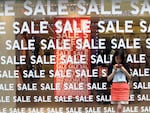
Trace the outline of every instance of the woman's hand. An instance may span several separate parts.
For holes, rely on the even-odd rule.
[[[116,71],[117,69],[122,67],[122,64],[116,64],[115,63],[114,68]]]

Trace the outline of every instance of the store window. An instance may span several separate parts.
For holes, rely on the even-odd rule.
[[[0,76],[2,78],[0,90],[4,93],[1,96],[2,98],[7,94],[4,90],[4,81],[9,87],[8,91],[12,94],[6,98],[7,104],[12,102],[14,107],[7,108],[7,110],[14,108],[21,108],[26,107],[29,111],[36,107],[40,109],[44,106],[46,111],[57,111],[48,106],[51,106],[68,111],[74,107],[81,107],[80,110],[94,111],[94,107],[99,112],[112,112],[114,107],[109,111],[111,98],[110,92],[112,84],[107,81],[108,73],[108,66],[112,63],[113,55],[116,49],[124,49],[126,61],[129,65],[131,77],[130,84],[130,104],[124,107],[124,112],[129,112],[133,111],[128,107],[133,106],[135,112],[150,112],[147,108],[149,103],[149,91],[150,87],[149,83],[150,69],[150,45],[149,8],[149,1],[145,0],[135,1],[131,0],[124,1],[108,0],[108,2],[101,0],[63,0],[65,1],[57,0],[40,0],[6,1],[2,0],[0,7],[0,35],[2,47],[1,57]],[[6,102],[3,102],[3,106],[5,106]]]

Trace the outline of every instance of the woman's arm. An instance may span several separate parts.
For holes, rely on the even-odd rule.
[[[110,82],[113,78],[116,72],[117,68],[118,65],[116,63],[113,67],[112,65],[113,68],[112,71],[107,78],[107,81]]]
[[[125,73],[126,76],[129,81],[131,79],[131,75],[129,73],[125,68],[124,66],[121,66],[121,70],[124,74]]]
[[[110,82],[113,78],[116,72],[116,70],[113,70],[111,74],[107,77],[107,81]]]

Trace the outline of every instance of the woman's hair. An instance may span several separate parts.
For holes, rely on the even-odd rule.
[[[122,64],[124,65],[125,63],[125,59],[124,50],[122,49],[118,49],[120,50],[116,50],[113,56],[112,61],[112,65],[116,64],[115,58],[116,56],[120,56],[121,60],[122,60],[121,63]]]

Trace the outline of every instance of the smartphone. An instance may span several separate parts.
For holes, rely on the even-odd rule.
[[[119,64],[115,67],[119,68],[123,65],[121,64]]]

